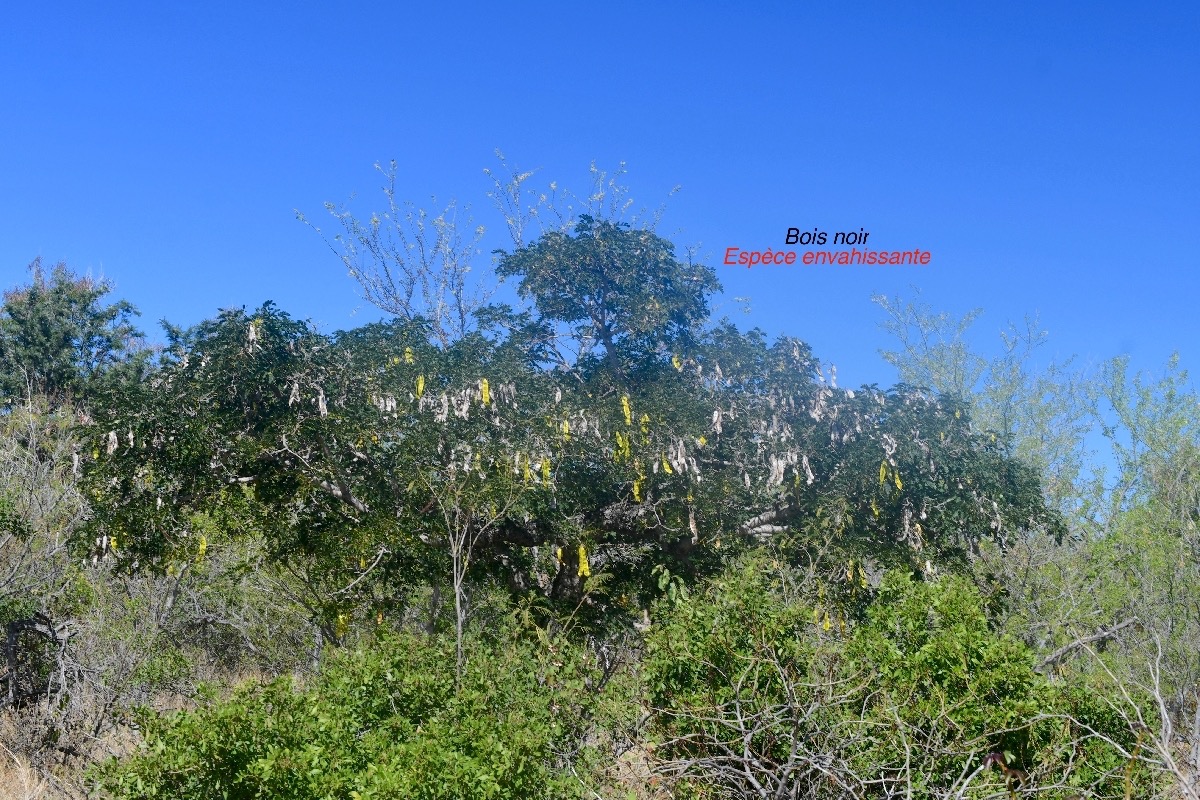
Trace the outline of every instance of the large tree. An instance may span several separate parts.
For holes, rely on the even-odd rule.
[[[432,575],[453,577],[457,602],[467,573],[500,577],[516,592],[537,594],[572,609],[603,573],[607,594],[590,596],[592,610],[644,607],[648,596],[719,568],[731,552],[764,540],[778,541],[799,560],[815,537],[834,538],[861,570],[892,562],[928,571],[955,566],[983,538],[1004,540],[1028,529],[1058,525],[1043,503],[1036,475],[1006,456],[992,436],[972,429],[967,407],[914,388],[842,390],[828,383],[806,344],[788,337],[770,345],[761,334],[707,323],[707,300],[716,283],[710,270],[676,261],[668,243],[649,232],[584,219],[571,237],[554,231],[502,259],[502,272],[519,276],[534,309],[521,314],[495,308],[485,318],[488,328],[445,345],[418,319],[325,336],[271,307],[230,313],[175,337],[162,366],[133,396],[115,397],[93,427],[95,491],[103,498],[97,534],[116,536],[128,558],[165,564],[196,548],[192,515],[215,504],[238,509],[273,541],[277,558],[317,565],[312,589],[331,621]],[[557,360],[549,352],[557,328],[586,346],[574,360]],[[598,357],[588,355],[588,341],[604,349]]]

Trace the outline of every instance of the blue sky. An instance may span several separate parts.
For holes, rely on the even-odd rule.
[[[668,205],[659,230],[681,245],[698,243],[726,286],[718,306],[742,325],[798,335],[839,368],[842,385],[895,379],[876,351],[886,343],[871,294],[921,294],[924,303],[956,313],[985,308],[975,334],[991,346],[1006,323],[1036,312],[1051,335],[1049,355],[1091,362],[1128,352],[1138,368],[1156,369],[1177,349],[1186,367],[1200,363],[1195,310],[1200,227],[1200,4],[960,3],[763,4],[752,10],[721,3],[595,4],[222,3],[9,4],[0,29],[0,285],[15,285],[34,256],[106,275],[142,310],[146,329],[162,318],[192,324],[227,306],[255,306],[268,299],[330,331],[377,318],[322,240],[295,219],[293,208],[319,220],[324,201],[347,202],[366,214],[383,203],[374,162],[396,159],[405,197],[470,202],[493,247],[505,244],[483,172],[498,147],[540,181],[586,189],[588,164],[628,164],[627,182],[642,206]],[[927,268],[739,268],[719,264],[725,247],[780,247],[788,227],[868,230],[876,248],[931,250]],[[733,296],[749,296],[753,312],[741,315]]]

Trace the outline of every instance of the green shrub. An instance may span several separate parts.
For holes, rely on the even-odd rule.
[[[578,688],[561,661],[547,661],[519,641],[506,641],[493,648],[474,642],[461,683],[455,686],[454,643],[405,633],[381,635],[373,648],[334,655],[310,686],[297,690],[287,678],[239,690],[232,699],[198,711],[164,716],[144,715],[145,745],[128,760],[107,762],[94,773],[99,793],[114,798],[282,798],[298,800],[305,798],[557,798],[575,795],[580,784],[565,770],[567,745],[577,744],[581,715],[575,707]]]
[[[1005,785],[1000,770],[982,767],[986,754],[1001,752],[1010,767],[1024,769],[1038,788],[1059,787],[1043,796],[1069,796],[1073,788],[1086,787],[1097,796],[1123,796],[1127,779],[1135,796],[1150,796],[1149,777],[1095,732],[1132,750],[1134,737],[1119,715],[1106,714],[1104,698],[1050,682],[1035,670],[1033,653],[1017,639],[991,628],[979,593],[968,580],[951,576],[924,583],[902,573],[888,573],[859,624],[822,605],[826,593],[815,580],[804,591],[783,591],[795,581],[770,561],[757,557],[727,573],[692,600],[663,607],[663,623],[650,631],[645,665],[660,770],[683,775],[678,791],[682,796],[731,797],[761,794],[816,797],[989,797]]]

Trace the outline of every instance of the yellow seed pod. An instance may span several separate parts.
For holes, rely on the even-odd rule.
[[[632,412],[630,402],[628,395],[623,395],[621,399],[622,408],[626,424],[632,426]]]
[[[551,466],[548,458],[544,458],[541,463],[541,469],[543,481],[548,482],[551,476]]]
[[[886,482],[887,472],[887,464],[886,460],[881,462],[879,473],[879,482],[881,486]]]
[[[830,631],[832,627],[832,621],[827,611],[824,616],[824,621],[822,625],[822,629],[826,632]]]
[[[118,548],[118,540],[115,534],[110,537],[109,542],[109,546],[111,550],[115,553]]]
[[[529,457],[525,456],[522,460],[523,464],[523,481],[527,484],[531,481],[532,477]]]
[[[349,620],[348,615],[344,613],[341,613],[337,615],[335,627],[335,633],[338,638],[344,637],[347,633]]]
[[[631,448],[631,441],[629,435],[618,431],[615,434],[618,444],[618,454],[621,459],[628,460],[632,457]]]
[[[415,383],[415,395],[418,400],[423,396],[425,385],[425,377],[423,374],[417,376]]]
[[[587,557],[587,552],[585,546],[581,543],[578,548],[578,561],[579,561],[577,573],[579,577],[589,577],[591,574],[590,568]]]
[[[634,501],[639,503],[642,502],[641,487],[641,480],[637,478],[633,483],[632,489]]]
[[[480,387],[482,403],[485,406],[489,405],[491,401],[490,392],[490,386],[487,377],[480,380]]]
[[[955,412],[955,418],[957,419],[961,418],[961,414],[960,410],[956,409]]]
[[[870,507],[875,517],[880,517],[880,512],[879,508],[875,499],[871,499]]]
[[[205,555],[207,548],[207,539],[205,534],[201,533],[199,537],[198,552],[196,559],[198,563]]]
[[[644,434],[648,434],[650,419],[648,414],[643,414],[640,419],[641,432]]]
[[[660,454],[662,468],[665,474],[673,474],[673,470],[665,455],[666,454]]]
[[[853,559],[848,562],[847,572],[846,574],[847,582],[853,582],[854,577],[855,573],[855,567]]]
[[[672,364],[677,371],[682,370],[683,366],[682,362],[678,355],[672,355]]]
[[[570,426],[569,421],[563,420],[560,427],[562,435],[565,441],[570,441]]]
[[[360,570],[365,570],[366,566],[366,560],[364,556],[360,556]]]
[[[559,563],[562,563],[562,555],[563,551],[561,547],[556,548],[556,558]]]
[[[405,364],[413,364],[415,361],[415,357],[413,351],[410,347],[406,347],[404,351],[404,356],[403,356]]]
[[[899,474],[897,470],[894,474],[894,482],[897,490],[903,490],[903,484]]]

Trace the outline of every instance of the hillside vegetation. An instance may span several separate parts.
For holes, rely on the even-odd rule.
[[[1175,363],[1160,380],[1131,374],[1120,358],[1091,375],[1060,365],[1035,370],[1039,330],[1012,332],[1000,357],[989,361],[966,345],[969,322],[879,297],[901,385],[844,389],[802,340],[741,330],[709,313],[718,278],[654,232],[595,213],[535,233],[513,218],[514,246],[497,255],[497,274],[517,286],[521,307],[487,304],[468,290],[464,254],[449,222],[419,226],[395,208],[365,223],[335,211],[344,233],[333,244],[389,321],[326,334],[274,305],[227,310],[152,347],[107,284],[35,262],[28,283],[6,293],[0,319],[0,617],[7,633],[0,698],[1,781],[11,797],[202,798],[1200,798],[1200,440],[1198,399]]]

